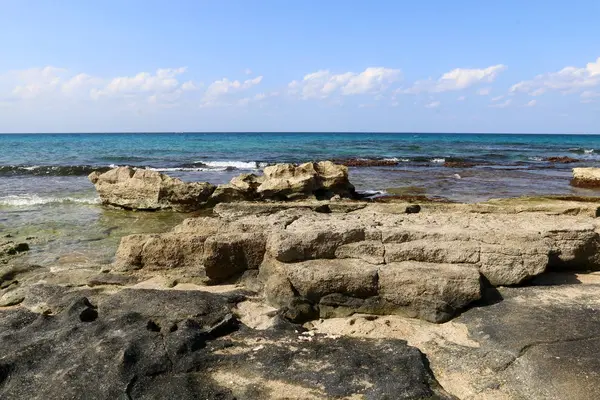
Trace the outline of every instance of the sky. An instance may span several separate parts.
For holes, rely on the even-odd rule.
[[[86,1],[0,0],[0,132],[87,132],[284,131],[566,133],[600,133],[600,0],[467,1],[345,0],[254,0]]]

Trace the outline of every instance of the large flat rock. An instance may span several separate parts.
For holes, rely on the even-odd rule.
[[[506,212],[482,212],[479,205],[470,212],[448,208],[425,209],[418,213],[399,213],[396,205],[364,205],[359,209],[334,212],[307,206],[292,208],[275,205],[258,207],[265,212],[257,215],[245,214],[250,205],[243,206],[243,213],[225,212],[220,217],[191,219],[167,234],[155,235],[140,235],[123,238],[117,254],[116,266],[120,269],[145,271],[183,268],[198,276],[205,275],[207,281],[214,284],[235,281],[250,271],[258,271],[259,284],[264,285],[264,294],[274,306],[285,307],[293,303],[309,303],[315,315],[328,316],[355,312],[398,313],[438,322],[447,320],[480,298],[480,288],[523,284],[549,270],[591,270],[600,268],[599,235],[595,218],[583,212],[572,215],[556,214],[543,211]],[[319,312],[322,305],[327,311]]]
[[[451,398],[437,383],[420,352],[401,340],[382,340],[343,338],[331,335],[305,335],[301,328],[282,322],[265,331],[255,331],[244,326],[232,314],[230,309],[245,296],[238,292],[219,295],[201,291],[125,289],[112,294],[99,290],[70,290],[59,287],[45,287],[32,297],[48,305],[47,311],[41,315],[24,306],[0,309],[0,398],[5,399],[198,399],[329,399],[333,398],[382,399]]]

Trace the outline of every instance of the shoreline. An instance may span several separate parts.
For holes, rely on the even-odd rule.
[[[35,228],[2,236],[0,243],[0,395],[9,398],[26,393],[32,400],[65,396],[77,398],[91,390],[98,398],[193,397],[228,399],[430,398],[443,399],[588,399],[600,383],[596,358],[587,356],[600,350],[600,296],[600,197],[564,195],[496,199],[475,203],[429,201],[424,195],[401,194],[373,200],[357,199],[341,165],[305,165],[268,168],[264,177],[243,175],[205,192],[208,184],[191,184],[150,171],[117,170],[92,177],[106,206],[64,204],[52,215],[42,210]],[[65,213],[74,221],[72,225],[43,224]],[[181,201],[189,209],[191,198],[198,209],[190,213],[176,212]],[[114,206],[157,210],[124,210]],[[220,201],[215,204],[208,200],[216,194]]]
[[[195,357],[218,357],[222,362],[197,376],[216,393],[228,393],[238,398],[268,398],[283,399],[328,398],[342,388],[333,382],[310,391],[304,385],[319,382],[318,373],[329,362],[335,362],[337,374],[346,373],[348,348],[367,347],[354,355],[356,362],[367,362],[369,353],[378,357],[378,363],[386,363],[385,352],[379,346],[399,346],[397,339],[408,340],[409,349],[417,349],[428,358],[428,367],[411,361],[411,368],[428,376],[429,386],[418,389],[440,398],[513,399],[527,394],[530,398],[562,398],[569,393],[585,400],[596,380],[582,380],[568,372],[573,365],[589,370],[591,361],[575,352],[570,356],[563,355],[560,343],[578,343],[575,339],[600,326],[595,314],[595,302],[590,302],[600,285],[600,273],[553,269],[515,286],[494,288],[487,286],[480,300],[446,323],[434,323],[415,318],[412,312],[391,315],[387,312],[372,314],[344,311],[329,300],[327,316],[302,322],[304,302],[295,303],[294,309],[273,307],[264,296],[251,273],[236,283],[206,285],[205,278],[190,266],[161,266],[160,258],[151,257],[157,264],[126,271],[114,264],[93,267],[68,264],[61,268],[43,267],[13,270],[12,279],[18,281],[17,287],[2,285],[0,324],[7,322],[10,315],[28,315],[53,321],[65,320],[56,327],[68,328],[70,310],[78,310],[73,318],[96,310],[98,315],[93,322],[75,322],[91,338],[108,346],[108,339],[88,329],[108,323],[115,313],[134,311],[143,315],[142,319],[117,327],[143,347],[138,331],[149,338],[162,335],[168,341],[181,340],[196,329],[188,327],[189,311],[174,311],[193,298],[228,303],[229,314],[212,315],[218,322],[201,322],[202,330],[225,329],[204,340],[204,349],[172,355],[175,371],[166,366],[162,375],[168,381],[185,372],[175,365]],[[214,214],[237,224],[285,220],[286,213],[325,218],[332,222],[365,215],[367,223],[375,215],[415,223],[442,218],[452,224],[470,221],[471,231],[476,221],[493,221],[499,218],[511,221],[513,230],[529,218],[539,222],[548,218],[556,221],[556,227],[578,235],[585,234],[574,223],[593,224],[595,233],[600,199],[529,198],[497,200],[478,204],[459,204],[420,203],[420,213],[406,215],[407,202],[381,203],[346,201],[342,202],[228,203],[218,205]],[[286,367],[274,355],[305,348],[308,353],[324,346],[332,353],[304,360],[305,371],[315,371],[315,375],[300,375],[292,372],[273,376],[273,371]],[[358,398],[384,388],[389,371],[379,376],[377,368],[363,376],[367,386],[346,386]],[[557,349],[547,348],[537,357],[518,355],[519,349],[541,340],[552,341]],[[176,232],[180,235],[198,235],[200,226],[185,222],[174,231],[140,236],[162,238]],[[521,381],[514,378],[525,374],[553,373],[555,384],[549,393],[545,380]],[[62,357],[79,369],[96,362],[97,356],[87,355],[87,361],[63,352]],[[235,354],[253,355],[262,361],[266,368],[243,362]],[[0,386],[0,394],[24,377],[15,369],[9,381]],[[35,331],[20,332],[34,342],[48,329],[40,325]],[[111,375],[117,364],[103,362],[94,367]],[[545,320],[539,307],[559,313],[560,319]],[[255,397],[246,397],[247,390],[256,384],[266,388]],[[84,295],[95,309],[85,305],[75,307],[70,303]],[[149,301],[147,295],[155,299],[152,311],[139,304],[137,298]],[[171,212],[154,213],[119,211],[125,214],[150,217]],[[409,392],[396,388],[393,393],[400,398],[412,398]],[[528,330],[525,337],[523,325],[534,323],[543,330]],[[161,246],[152,251],[170,251],[168,243],[160,239]],[[578,385],[576,392],[565,392],[560,385]],[[113,348],[103,347],[106,354],[117,354],[121,345]],[[53,394],[52,385],[41,385],[42,393]],[[325,204],[331,206],[328,213],[313,211]],[[408,358],[394,360],[395,365],[407,365]],[[87,380],[88,387],[95,387],[101,380]],[[18,347],[4,333],[3,342]],[[8,358],[18,366],[25,358]],[[395,347],[395,354],[406,354],[406,349]],[[74,377],[64,381],[61,385],[72,386]],[[46,363],[39,359],[37,368],[47,368]],[[414,389],[419,386],[413,382],[405,384]],[[148,320],[157,326],[150,331]],[[325,222],[326,230],[336,229]],[[207,217],[197,217],[189,221],[199,221]],[[480,336],[482,330],[493,334]],[[429,228],[422,233],[434,234]],[[565,324],[576,330],[564,329]],[[169,312],[158,309],[166,306]]]

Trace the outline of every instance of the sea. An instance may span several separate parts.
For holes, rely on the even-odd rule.
[[[74,265],[96,266],[110,263],[121,236],[133,233],[161,232],[180,222],[186,215],[162,212],[154,213],[128,212],[101,207],[93,186],[86,177],[92,170],[121,166],[152,169],[189,181],[206,181],[216,184],[225,183],[240,173],[260,173],[265,166],[277,163],[298,163],[323,160],[384,165],[349,167],[350,180],[359,191],[369,196],[384,196],[390,194],[415,194],[463,202],[474,202],[506,197],[555,194],[560,195],[599,196],[599,191],[573,188],[569,184],[573,167],[600,166],[600,135],[384,133],[110,133],[72,134],[0,134],[0,236],[28,240],[32,247],[22,262],[68,268]],[[549,161],[553,157],[568,157],[578,161],[566,163]]]

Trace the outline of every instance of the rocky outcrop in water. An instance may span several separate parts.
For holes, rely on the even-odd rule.
[[[210,196],[215,191],[215,186],[208,183],[195,182],[191,183],[186,183],[177,178],[173,178],[155,171],[144,169],[135,169],[128,167],[119,167],[103,173],[94,172],[89,175],[90,181],[94,184],[103,204],[127,209],[146,210],[157,210],[168,209],[186,212],[197,210],[205,205]]]
[[[192,218],[169,233],[158,235],[136,235],[123,238],[117,254],[116,265],[120,270],[164,270],[180,268],[214,283],[227,282],[248,274],[256,276],[269,303],[282,309],[303,305],[306,318],[350,315],[357,312],[376,314],[401,314],[436,322],[444,322],[481,297],[481,287],[520,284],[550,269],[600,268],[598,248],[600,241],[595,225],[584,217],[547,215],[540,213],[521,213],[518,218],[511,214],[425,211],[406,214],[407,207],[396,205],[375,205],[345,213],[324,213],[305,208],[289,209],[266,215],[239,216],[232,208],[222,210],[219,218]]]
[[[326,161],[316,163],[292,164],[281,164],[265,167],[263,175],[243,174],[232,179],[229,184],[214,186],[208,183],[193,182],[187,183],[152,170],[119,167],[103,173],[95,172],[89,175],[90,181],[94,184],[103,204],[127,209],[150,210],[171,209],[177,211],[193,211],[220,203],[250,200],[275,200],[279,201],[313,199],[329,199],[335,196],[346,198],[356,198],[354,186],[349,182],[347,167]]]
[[[571,181],[571,185],[576,187],[589,188],[596,188],[600,187],[600,168],[591,168],[573,168],[573,178]]]
[[[552,157],[549,157],[544,160],[546,161],[556,163],[566,164],[580,162],[580,161],[581,160],[566,156],[556,156]]]

